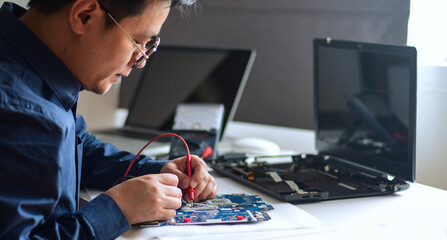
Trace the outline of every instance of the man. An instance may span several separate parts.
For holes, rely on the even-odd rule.
[[[76,118],[76,104],[80,91],[84,89],[100,94],[107,92],[113,83],[128,75],[134,67],[142,67],[156,44],[160,30],[172,6],[191,5],[195,0],[73,0],[31,0],[28,11],[11,3],[5,3],[0,10],[0,213],[0,239],[113,239],[128,230],[132,224],[148,221],[169,219],[175,217],[175,210],[180,207],[183,194],[188,187],[195,188],[195,201],[214,197],[218,191],[215,181],[208,173],[205,163],[196,156],[192,157],[193,174],[190,180],[186,174],[186,157],[181,158],[165,163],[140,156],[132,167],[128,176],[137,176],[119,184],[113,185],[122,178],[134,155],[117,149],[113,146],[102,142],[85,131],[85,123],[81,117]],[[78,195],[80,187],[104,188],[104,193],[82,207],[78,208]]]

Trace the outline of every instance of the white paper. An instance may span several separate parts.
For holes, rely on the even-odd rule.
[[[199,225],[177,226],[168,226],[141,228],[133,228],[118,239],[193,239],[231,239],[237,232],[237,238],[250,238],[255,237],[259,239],[265,236],[267,240],[273,236],[287,236],[291,234],[290,230],[293,230],[293,234],[310,232],[314,232],[321,224],[320,220],[290,203],[282,202],[261,194],[254,190],[241,185],[229,179],[221,178],[215,178],[219,188],[219,194],[240,193],[258,194],[266,202],[272,205],[274,209],[266,212],[272,217],[269,221],[252,223],[232,224]]]

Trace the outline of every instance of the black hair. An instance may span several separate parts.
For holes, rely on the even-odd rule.
[[[149,2],[146,0],[98,0],[110,13],[118,22],[123,19],[127,17],[131,17],[140,15],[144,10]],[[27,7],[35,7],[41,12],[45,14],[50,14],[56,12],[64,7],[68,4],[73,2],[76,0],[30,0]],[[191,6],[197,1],[195,0],[152,0],[155,1],[161,1],[170,2],[171,9],[175,7],[181,11],[184,7]],[[106,22],[107,26],[112,26],[114,22],[112,22],[107,18]]]

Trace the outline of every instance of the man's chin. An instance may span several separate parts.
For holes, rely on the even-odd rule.
[[[108,92],[111,88],[113,84],[114,83],[108,83],[106,84],[102,84],[104,85],[97,86],[93,88],[86,88],[85,90],[101,95],[102,95]]]
[[[114,77],[102,82],[102,83],[98,85],[91,89],[87,89],[85,90],[91,91],[97,94],[99,94],[101,95],[106,93],[111,89],[112,85],[120,81],[121,80],[121,76],[117,77]]]

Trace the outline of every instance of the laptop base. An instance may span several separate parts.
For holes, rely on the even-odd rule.
[[[280,200],[293,203],[361,197],[391,194],[398,191],[404,190],[409,188],[409,184],[403,180],[395,178],[391,179],[383,174],[374,172],[367,169],[360,169],[357,167],[349,166],[342,162],[324,155],[315,155],[301,154],[303,155],[283,156],[272,156],[252,158],[233,158],[223,157],[211,163],[211,166],[215,172],[257,189]]]

